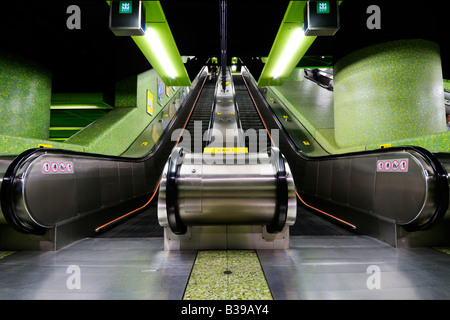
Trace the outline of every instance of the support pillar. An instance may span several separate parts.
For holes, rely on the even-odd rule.
[[[400,40],[378,44],[358,50],[344,57],[336,63],[334,70],[334,98],[335,136],[337,145],[341,148],[378,143],[383,143],[397,140],[438,133],[446,130],[442,67],[439,46],[433,42],[417,39],[419,40]]]
[[[23,58],[4,52],[0,52],[0,134],[28,138],[48,140],[49,134],[52,82],[51,81],[51,72],[42,66],[30,60]]]

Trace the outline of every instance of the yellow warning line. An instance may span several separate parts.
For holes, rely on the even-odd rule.
[[[205,149],[204,147],[204,153],[219,154],[231,153],[235,154],[242,153],[248,153],[248,148],[244,147],[240,147],[224,148],[210,148],[206,147]]]
[[[52,148],[52,145],[44,144],[38,144],[38,148]]]

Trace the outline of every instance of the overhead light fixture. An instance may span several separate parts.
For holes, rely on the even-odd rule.
[[[278,62],[274,68],[272,73],[272,77],[276,79],[285,72],[287,67],[295,55],[304,37],[304,32],[302,27],[298,27],[293,30],[292,31],[288,41],[278,61]]]
[[[175,79],[177,76],[174,66],[172,64],[167,52],[166,51],[157,32],[148,25],[144,35],[151,49],[158,58],[160,63],[164,69],[166,73],[170,78]]]

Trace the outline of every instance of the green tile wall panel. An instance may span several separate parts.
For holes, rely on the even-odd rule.
[[[169,95],[166,94],[166,86],[163,84],[163,93],[160,100],[158,100],[157,87],[157,82],[158,76],[154,70],[150,70],[136,76],[124,80],[118,83],[116,100],[118,105],[112,110],[79,132],[63,142],[51,141],[48,140],[48,125],[47,128],[47,137],[43,139],[39,138],[18,137],[7,134],[0,134],[0,155],[16,155],[30,148],[37,148],[39,144],[50,145],[54,148],[86,152],[110,155],[120,155],[127,150],[132,143],[140,136],[145,129],[155,118],[158,113],[168,102],[173,96],[179,93],[180,87],[169,87]],[[147,89],[151,91],[154,97],[153,110],[153,115],[147,114]],[[162,131],[157,133],[162,134]]]
[[[50,112],[52,81],[51,73],[47,69],[32,61],[21,57],[4,52],[0,52],[0,133],[20,137],[40,139],[48,139],[49,134]]]
[[[334,69],[334,109],[335,139],[339,148],[361,145],[374,144],[386,141],[401,140],[426,135],[430,135],[445,131],[445,112],[443,90],[443,79],[439,47],[433,42],[417,39],[388,42],[368,47],[354,52],[338,61]]]
[[[424,148],[432,152],[450,152],[450,130],[445,132],[441,132],[436,134],[428,135],[406,139],[384,142],[390,144],[392,147],[397,146],[419,146]],[[380,148],[380,144],[376,144],[372,145],[368,145],[366,150],[376,149]]]
[[[88,151],[82,146],[52,141],[36,139],[19,137],[0,134],[0,147],[1,145],[0,154],[2,156],[12,156],[17,155],[29,149],[37,148],[41,145],[46,145],[56,149],[63,149],[84,152]]]
[[[444,90],[450,92],[450,80],[444,79]]]
[[[79,132],[67,140],[68,143],[80,145],[84,146],[95,153],[115,154],[117,149],[121,150],[124,148],[123,144],[128,142],[128,134],[124,133],[124,131],[119,129],[125,126],[130,122],[134,122],[132,116],[134,109],[132,108],[118,108],[113,110],[83,130]],[[105,137],[113,135],[114,142],[112,143]],[[117,134],[116,130],[120,130],[121,134]]]
[[[116,97],[115,108],[86,128],[68,139],[66,143],[76,144],[86,147],[90,152],[111,155],[120,155],[127,150],[132,143],[142,132],[154,118],[161,109],[179,89],[179,87],[170,87],[170,98],[166,93],[166,87],[163,83],[163,91],[160,102],[158,102],[157,81],[160,76],[152,69],[138,75],[119,82],[116,87]],[[153,115],[147,114],[147,89],[153,94]]]
[[[281,86],[267,87],[266,99],[270,105],[275,100],[279,99],[282,103],[293,115],[308,131],[325,150],[331,154],[342,154],[368,150],[379,149],[381,145],[391,144],[391,146],[417,146],[425,148],[432,152],[450,152],[450,131],[404,139],[387,140],[375,143],[371,143],[351,146],[343,148],[338,147],[335,140],[333,94],[325,89],[318,86],[312,82],[304,80],[305,81],[287,81]]]
[[[120,81],[116,84],[115,91],[116,92],[115,99],[115,108],[122,107],[137,107],[137,75]]]

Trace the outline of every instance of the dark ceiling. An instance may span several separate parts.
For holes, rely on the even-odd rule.
[[[227,6],[228,24],[228,50],[232,56],[267,56],[269,52],[289,3],[289,1],[246,0],[242,1],[229,0]],[[219,0],[213,1],[200,1],[171,0],[162,2],[162,6],[177,44],[182,54],[203,56],[220,55],[220,45]]]
[[[149,69],[150,65],[130,37],[115,37],[108,27],[109,6],[103,1],[11,1],[3,5],[0,14],[0,50],[27,57],[46,65],[53,73],[53,92],[104,92],[113,90],[116,81]],[[341,28],[334,37],[319,37],[305,55],[311,56],[332,55],[334,61],[352,51],[377,42],[405,38],[424,38],[440,43],[444,77],[450,79],[449,48],[450,36],[447,17],[450,7],[448,0],[432,0],[425,2],[408,1],[346,0],[340,5],[341,19]],[[248,58],[268,55],[289,2],[285,0],[228,0],[228,56],[240,56],[245,62]],[[161,0],[162,6],[181,55],[195,55],[201,60],[213,55],[220,56],[219,0]],[[381,7],[381,30],[369,30],[366,26],[367,15],[366,10],[371,3]],[[70,15],[66,13],[67,6],[77,4],[81,10],[81,30],[69,30],[66,26],[66,20]]]

